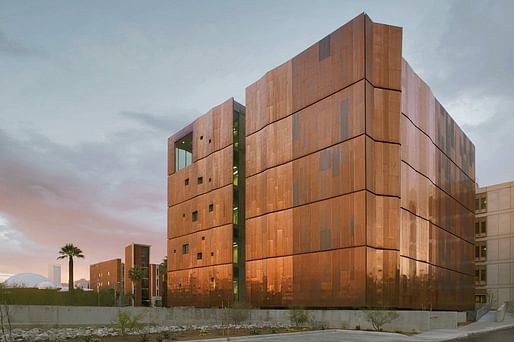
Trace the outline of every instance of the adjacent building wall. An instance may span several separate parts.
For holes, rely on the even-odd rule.
[[[125,247],[125,262],[124,273],[125,295],[128,295],[128,300],[136,306],[150,306],[149,275],[150,245],[137,244],[133,243]],[[129,276],[129,272],[134,267],[139,268],[142,272],[143,276],[141,281],[132,282]]]
[[[476,237],[475,258],[476,262],[475,275],[475,302],[480,303],[488,302],[495,308],[508,301],[514,301],[514,181],[485,187],[477,188],[475,205],[476,221],[475,231]]]
[[[123,288],[123,273],[121,259],[118,258],[97,263],[90,266],[90,288],[95,290],[100,289],[107,289],[111,288],[116,289],[117,293],[122,292]]]

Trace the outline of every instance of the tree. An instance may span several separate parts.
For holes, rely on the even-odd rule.
[[[144,273],[143,275],[143,270],[136,266],[133,266],[129,271],[128,276],[132,283],[132,306],[135,306],[135,302],[136,298],[135,293],[135,284],[139,283],[143,279]]]
[[[159,270],[160,278],[161,276],[160,282],[162,285],[162,290],[163,290],[161,294],[162,300],[162,306],[167,306],[167,288],[168,262],[167,256],[165,256],[163,260],[159,265]]]
[[[72,291],[74,287],[73,266],[73,257],[80,258],[84,258],[83,251],[79,248],[70,243],[69,243],[59,249],[59,252],[60,256],[56,259],[63,259],[68,258],[69,266],[69,276],[68,287],[70,292]]]

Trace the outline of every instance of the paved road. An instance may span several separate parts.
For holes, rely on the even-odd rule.
[[[509,329],[501,330],[489,333],[481,334],[464,338],[452,340],[452,342],[510,342],[514,341],[514,328]]]

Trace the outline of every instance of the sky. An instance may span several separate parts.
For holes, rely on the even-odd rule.
[[[132,242],[152,245],[151,262],[160,262],[166,253],[166,159],[167,137],[212,107],[231,97],[244,104],[244,88],[259,79],[265,72],[291,58],[360,13],[365,12],[375,21],[403,27],[403,55],[475,144],[477,182],[485,185],[514,180],[514,20],[514,1],[297,1],[266,0],[252,1],[60,1],[0,1],[0,273],[34,272],[46,275],[48,263],[62,263],[62,279],[67,282],[67,263],[56,260],[58,249],[69,241],[81,248],[87,258],[75,261],[75,279],[89,278],[89,265],[105,259],[123,258],[124,247]]]

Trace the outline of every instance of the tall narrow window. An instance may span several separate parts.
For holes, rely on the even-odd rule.
[[[175,170],[178,171],[188,166],[192,163],[192,133],[189,133],[182,138],[177,140],[175,143]]]
[[[184,244],[182,247],[182,254],[188,254],[189,252],[189,244]]]
[[[198,220],[198,211],[193,211],[192,214],[192,221],[194,222]]]

